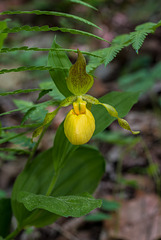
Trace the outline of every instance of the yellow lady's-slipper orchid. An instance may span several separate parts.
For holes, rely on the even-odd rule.
[[[86,92],[90,89],[93,84],[93,77],[86,73],[86,63],[85,59],[80,51],[78,49],[78,58],[76,62],[70,69],[68,78],[66,79],[67,87],[74,95],[66,98],[62,101],[56,110],[50,113],[47,113],[43,123],[40,127],[36,129],[33,133],[32,139],[40,135],[44,127],[50,123],[56,115],[61,107],[65,107],[73,104],[73,109],[69,111],[65,119],[64,124],[64,132],[69,141],[74,145],[79,145],[87,143],[92,137],[95,130],[95,120],[90,110],[86,106],[87,103],[91,105],[102,105],[108,112],[111,116],[117,119],[120,126],[125,129],[131,131],[132,134],[138,134],[140,131],[132,131],[127,121],[119,117],[118,113],[114,107],[108,104],[99,102],[99,100],[89,95],[86,95]]]
[[[73,104],[73,108],[67,115],[64,122],[64,131],[66,136],[70,142],[74,145],[79,145],[87,143],[91,138],[94,132],[95,128],[95,120],[92,114],[86,107],[86,102],[81,100],[82,101],[74,102]]]

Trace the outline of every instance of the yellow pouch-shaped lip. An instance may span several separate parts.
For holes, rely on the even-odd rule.
[[[91,112],[87,109],[86,108],[86,113],[77,115],[74,111],[73,108],[67,115],[65,120],[64,123],[64,131],[66,136],[70,142],[74,145],[79,145],[87,143],[89,141],[93,134],[95,129],[95,120]]]

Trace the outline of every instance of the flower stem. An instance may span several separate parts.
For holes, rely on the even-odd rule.
[[[59,173],[59,171],[55,173],[50,184],[46,194],[46,196],[48,196],[52,193],[53,189],[58,177]]]
[[[15,230],[16,231],[14,231],[5,238],[5,240],[9,240],[12,239],[13,240],[15,236],[16,237],[18,234],[22,229],[21,230],[18,226]]]

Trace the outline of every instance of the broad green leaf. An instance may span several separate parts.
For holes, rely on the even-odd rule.
[[[72,65],[68,57],[65,52],[62,52],[54,51],[55,48],[60,48],[60,46],[56,43],[56,39],[54,39],[54,41],[52,45],[53,49],[54,50],[49,52],[48,61],[48,66],[50,66],[54,69],[51,71],[50,70],[50,74],[56,86],[61,93],[66,97],[67,97],[73,94],[68,90],[66,83],[66,78],[68,77],[69,69]],[[64,67],[64,69],[61,68]],[[60,66],[60,70],[59,68]]]
[[[95,213],[85,216],[85,220],[88,221],[93,221],[91,222],[95,221],[93,222],[97,221],[101,221],[109,219],[111,219],[111,216],[109,214],[101,213],[103,212],[98,212],[96,213]]]
[[[161,62],[158,62],[153,68],[147,69],[142,69],[135,72],[134,73],[125,75],[119,78],[118,80],[120,88],[125,90],[126,91],[140,91],[143,93],[151,89],[151,88],[154,84],[156,80],[157,82],[160,78],[161,66]]]
[[[61,144],[61,146],[58,151],[51,149],[42,153],[36,157],[33,161],[18,177],[14,186],[12,197],[12,205],[14,213],[18,221],[21,225],[40,226],[38,227],[44,226],[50,224],[58,218],[58,216],[48,212],[44,210],[36,210],[31,213],[24,208],[23,204],[18,203],[17,200],[18,193],[21,191],[25,191],[36,194],[45,195],[47,192],[52,179],[54,174],[54,162],[56,158],[56,152],[60,157],[60,159],[57,158],[57,166],[59,161],[62,161],[61,154],[64,150],[67,154],[62,157],[64,162],[60,171],[59,176],[54,189],[51,196],[55,197],[73,195],[79,195],[85,192],[92,193],[95,189],[104,171],[104,159],[97,150],[89,146],[83,146],[76,149],[72,151],[72,145],[69,143],[70,146],[67,147],[67,143],[64,138],[63,134],[63,124],[61,124],[58,131],[61,136],[57,135],[57,140],[55,140],[55,145]],[[68,147],[71,148],[69,151]]]
[[[116,211],[120,206],[120,204],[119,203],[115,201],[112,201],[104,199],[102,201],[102,209],[108,211]]]
[[[5,198],[7,195],[5,191],[0,189],[0,199],[3,198]]]
[[[8,14],[6,15],[22,14],[28,14],[43,15],[48,15],[57,16],[71,18],[75,20],[77,20],[89,25],[90,25],[99,29],[101,29],[98,26],[91,22],[85,19],[75,15],[71,14],[58,12],[52,11],[46,11],[34,10],[32,11],[9,11],[1,12],[0,15],[4,15]],[[90,6],[92,7],[91,4]]]
[[[7,33],[1,33],[2,32],[3,32],[3,30],[7,28],[7,23],[5,19],[4,21],[0,21],[0,46],[0,50],[2,48],[4,40],[5,40],[8,34]]]
[[[71,216],[72,217],[80,217],[88,213],[94,209],[100,207],[102,202],[101,200],[97,200],[92,197],[76,196],[66,196],[54,197],[41,195],[37,195],[32,193],[26,192],[20,192],[18,196],[18,201],[19,201],[24,204],[25,207],[30,211],[32,211],[36,209],[42,209],[61,216],[67,217]]]
[[[60,166],[62,166],[64,162],[71,153],[79,147],[71,144],[68,140],[64,133],[64,121],[57,130],[56,135],[54,141],[53,151],[54,161],[54,169],[56,170],[60,168]],[[62,150],[63,148],[63,152]]]
[[[11,207],[11,203],[10,199],[5,198],[1,198],[0,201],[0,236],[5,237],[9,233],[11,221],[12,213]]]
[[[106,103],[112,106],[117,110],[119,117],[123,117],[129,112],[132,107],[138,100],[139,94],[141,93],[137,92],[112,92],[100,98],[99,101],[103,103]],[[92,112],[94,116],[96,125],[96,128],[94,134],[95,135],[100,132],[102,131],[112,123],[115,119],[109,115],[107,111],[103,106],[97,105],[93,105],[92,108]]]
[[[140,142],[140,137],[135,137],[131,135],[130,136],[124,135],[120,132],[116,131],[103,131],[105,132],[101,132],[94,136],[93,139],[94,139],[112,144],[119,145],[132,145],[132,144],[134,145],[139,142]]]

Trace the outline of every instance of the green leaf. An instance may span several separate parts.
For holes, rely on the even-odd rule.
[[[37,101],[41,99],[39,98],[41,98],[45,95],[49,93],[49,92],[53,90],[51,89],[46,89],[42,90],[39,94],[38,99],[37,97]]]
[[[53,50],[49,52],[48,61],[48,66],[52,66],[53,70],[49,72],[56,86],[61,93],[66,97],[67,97],[73,94],[68,90],[66,83],[66,78],[68,77],[69,69],[71,66],[72,65],[68,57],[65,52],[57,51],[53,51],[57,48],[60,48],[60,46],[56,43],[56,39],[54,39],[54,41],[52,45],[53,49]],[[64,69],[61,68],[64,67]]]
[[[13,189],[12,198],[12,205],[14,213],[19,223],[23,226],[28,225],[32,226],[32,225],[41,227],[50,224],[58,218],[58,216],[49,212],[45,210],[34,210],[33,212],[29,212],[23,205],[17,201],[17,197],[20,191],[25,191],[40,195],[44,195],[46,194],[54,174],[54,163],[56,156],[57,158],[56,162],[61,161],[61,154],[64,150],[66,152],[66,156],[63,156],[64,161],[61,167],[60,173],[51,196],[56,197],[72,195],[79,195],[85,192],[92,193],[95,189],[97,185],[101,178],[104,171],[104,159],[97,150],[89,146],[82,146],[72,150],[72,146],[69,142],[71,148],[69,151],[67,147],[66,143],[62,134],[63,130],[63,124],[61,124],[59,128],[59,132],[57,136],[57,140],[55,140],[55,145],[59,142],[61,146],[58,151],[60,158],[59,160],[56,153],[52,148],[38,155],[27,168],[25,168],[21,174],[17,178]]]
[[[7,28],[7,23],[5,19],[4,21],[0,21],[0,46],[0,50],[2,48],[4,40],[6,39],[8,34],[5,33],[1,33],[2,32],[3,32],[3,30]]]
[[[0,235],[3,237],[7,237],[5,236],[9,233],[11,221],[12,213],[11,207],[11,203],[10,199],[5,198],[1,198],[0,201]]]
[[[119,117],[123,117],[129,112],[131,108],[138,100],[139,94],[141,93],[137,92],[112,92],[108,94],[107,94],[99,99],[100,102],[109,104],[115,108],[116,108],[117,111],[119,115]],[[102,106],[97,105],[93,105],[92,108],[92,112],[94,116],[96,125],[96,128],[94,134],[95,135],[100,132],[102,131],[112,123],[115,119],[109,115],[106,109]]]
[[[96,213],[95,213],[85,216],[85,220],[88,221],[101,221],[111,219],[111,216],[107,214],[100,212]]]
[[[134,144],[134,145],[140,141],[140,137],[137,137],[124,135],[120,132],[116,131],[104,131],[99,133],[94,137],[92,138],[94,139],[112,144],[117,145],[125,145],[125,146],[129,145]]]
[[[100,207],[102,203],[102,201],[101,200],[97,200],[92,197],[74,196],[66,196],[54,197],[41,195],[37,195],[32,193],[26,192],[20,192],[18,196],[18,201],[19,201],[24,204],[25,207],[30,211],[32,211],[36,209],[42,209],[61,216],[67,217],[71,216],[72,217],[80,217],[88,213],[94,209]]]
[[[64,163],[64,162],[70,154],[78,148],[78,146],[74,145],[71,144],[68,140],[64,133],[64,120],[57,130],[56,135],[54,141],[53,151],[54,161],[54,168],[56,172]],[[63,148],[63,152],[62,150]]]
[[[22,120],[21,124],[22,126],[29,117],[30,119],[31,114],[36,110],[36,107],[33,107],[29,109],[25,114]]]
[[[70,0],[70,2],[72,2],[83,5],[87,7],[91,8],[95,10],[96,10],[98,9],[89,4],[83,1],[79,0]]]
[[[153,86],[155,79],[151,74],[151,72],[146,69],[142,69],[140,70],[135,72],[131,74],[128,74],[119,78],[118,81],[120,88],[125,90],[126,91],[133,91],[131,92],[141,91],[143,93],[149,90]]]
[[[103,199],[102,202],[102,209],[108,211],[113,211],[117,210],[120,206],[120,204],[119,203],[115,201],[111,201]]]
[[[0,189],[0,199],[3,198],[5,198],[7,194],[6,193],[5,191]]]
[[[78,16],[66,13],[57,12],[53,11],[46,11],[34,10],[32,11],[9,11],[1,12],[0,15],[4,15],[8,14],[6,15],[21,14],[29,14],[44,15],[48,15],[57,16],[71,18],[75,20],[77,20],[89,25],[90,25],[99,29],[101,29],[98,26],[91,22],[85,19]]]
[[[29,31],[29,32],[33,31],[37,32],[50,31],[59,31],[68,33],[81,35],[95,38],[99,40],[101,40],[109,43],[108,41],[98,36],[88,32],[75,29],[66,28],[54,27],[50,27],[47,25],[42,26],[40,27],[41,26],[36,26],[32,27],[28,25],[23,25],[25,26],[17,27],[9,28],[5,28],[3,31],[3,33],[15,33],[23,31]]]

